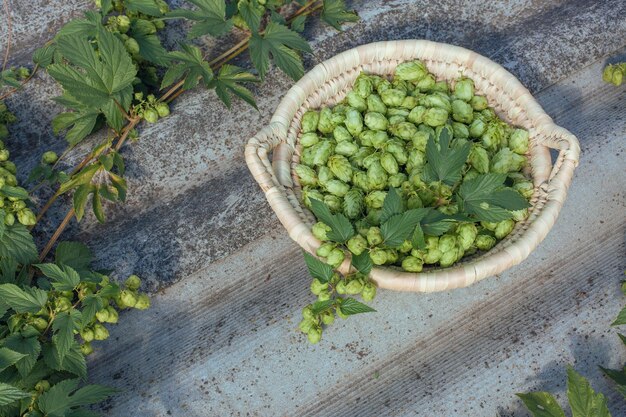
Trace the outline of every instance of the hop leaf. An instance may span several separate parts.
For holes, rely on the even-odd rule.
[[[332,214],[329,208],[322,202],[315,199],[311,199],[312,206],[312,210],[318,219],[328,225],[331,229],[331,231],[327,233],[327,237],[331,240],[340,243],[344,243],[354,235],[354,228],[348,219],[342,214]]]
[[[4,406],[12,403],[23,398],[31,397],[29,393],[25,392],[18,388],[8,384],[0,382],[0,406]]]
[[[161,88],[167,87],[184,76],[185,80],[182,89],[187,90],[196,87],[201,78],[203,82],[208,88],[213,78],[213,72],[208,63],[203,59],[201,51],[198,47],[187,44],[181,44],[181,51],[169,52],[168,57],[172,60],[180,62],[171,66],[164,75]]]
[[[155,0],[124,0],[124,7],[129,11],[134,12],[138,12],[148,16],[159,17],[163,15],[159,6]]]
[[[450,148],[450,141],[452,137],[451,129],[445,127],[440,130],[438,145],[435,142],[434,138],[431,136],[428,141],[426,147],[426,155],[428,162],[425,167],[424,172],[424,179],[429,182],[436,181],[441,181],[451,186],[461,180],[461,171],[468,157],[471,147],[470,143],[465,143],[459,147],[455,148]]]
[[[341,311],[344,315],[353,315],[363,313],[372,312],[376,312],[376,310],[354,299],[350,298],[344,299],[338,299],[339,303],[339,307]]]
[[[209,87],[215,88],[218,96],[229,109],[231,106],[231,100],[230,93],[231,93],[240,98],[258,110],[253,95],[250,90],[243,86],[241,83],[248,82],[258,82],[258,79],[251,74],[238,67],[228,64],[221,67],[219,74],[210,82]]]
[[[275,22],[269,22],[263,35],[254,32],[251,37],[249,46],[252,63],[258,71],[262,80],[268,72],[270,59],[270,54],[278,67],[295,80],[299,79],[304,73],[302,61],[297,51],[311,52],[310,46],[299,34],[283,25]]]
[[[333,268],[329,265],[323,262],[311,255],[307,252],[303,252],[308,271],[312,277],[319,280],[320,282],[325,283],[329,282],[333,275]]]
[[[258,0],[240,0],[238,3],[238,9],[241,16],[249,27],[251,31],[256,32],[259,30],[259,26],[263,15],[265,11],[263,7],[259,7]]]
[[[47,415],[54,416],[67,414],[73,408],[93,404],[102,401],[118,391],[115,389],[99,385],[88,385],[77,390],[79,380],[75,379],[68,379],[60,382],[54,385],[50,390],[43,394],[38,399],[38,405],[40,410]]]
[[[516,191],[509,187],[502,187],[506,178],[506,174],[482,174],[473,179],[463,182],[458,193],[458,201],[461,207],[469,214],[475,215],[480,221],[497,222],[511,218],[512,214],[509,210],[519,210],[529,207],[528,202]]]
[[[232,19],[226,19],[226,3],[221,0],[189,0],[189,2],[197,6],[199,10],[176,9],[167,14],[168,17],[183,18],[197,22],[193,25],[188,34],[188,38],[191,39],[208,34],[215,37],[221,36],[226,33],[231,29],[233,24]]]
[[[324,0],[322,13],[321,14],[321,19],[338,30],[342,30],[340,25],[345,22],[354,22],[359,20],[358,16],[355,12],[346,10],[345,2],[342,0]]]
[[[534,417],[565,417],[565,414],[554,397],[550,394],[546,392],[532,392],[534,393],[522,394],[516,394],[522,400]]]

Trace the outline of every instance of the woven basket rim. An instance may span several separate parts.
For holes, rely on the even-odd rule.
[[[456,46],[424,40],[402,40],[371,43],[347,50],[315,66],[289,90],[277,108],[269,124],[247,142],[246,160],[252,174],[263,190],[270,204],[291,237],[304,249],[313,254],[320,243],[310,232],[311,214],[301,204],[297,196],[299,186],[292,176],[292,166],[299,157],[297,138],[300,118],[306,109],[340,100],[361,70],[378,74],[388,73],[400,62],[421,58],[438,79],[455,79],[460,71],[474,80],[478,91],[487,97],[490,105],[508,122],[527,128],[531,134],[531,150],[530,155],[535,192],[531,200],[532,210],[528,220],[517,225],[515,231],[491,250],[476,258],[461,262],[450,268],[430,270],[419,273],[410,273],[384,267],[374,268],[370,276],[379,287],[402,291],[429,292],[464,287],[484,278],[495,275],[519,263],[527,257],[545,237],[557,218],[579,159],[580,150],[578,142],[574,135],[554,123],[523,85],[500,65],[470,50]],[[560,155],[552,165],[549,149],[557,149]],[[345,273],[351,268],[348,256],[340,269]]]

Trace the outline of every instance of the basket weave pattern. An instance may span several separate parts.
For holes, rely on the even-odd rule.
[[[460,47],[423,40],[405,40],[372,43],[346,51],[316,66],[290,89],[279,105],[269,124],[248,141],[245,152],[247,163],[252,174],[263,190],[271,206],[290,235],[302,248],[314,254],[320,243],[312,234],[310,229],[316,218],[299,202],[300,187],[292,168],[300,159],[301,147],[298,142],[301,117],[308,110],[336,104],[344,98],[361,72],[383,75],[391,75],[399,63],[416,59],[422,60],[437,79],[451,81],[462,75],[474,79],[476,94],[486,96],[490,105],[500,117],[509,123],[527,129],[530,135],[529,158],[529,171],[535,188],[531,201],[530,215],[525,221],[519,222],[513,232],[487,253],[463,261],[450,268],[429,270],[419,273],[410,273],[387,267],[374,268],[370,276],[379,287],[402,291],[428,292],[443,291],[467,286],[483,278],[495,275],[523,261],[545,237],[555,222],[566,196],[580,153],[578,141],[570,132],[556,125],[522,84],[501,66],[474,52]],[[552,163],[549,149],[559,150],[558,158]],[[340,268],[346,272],[350,267],[348,258]]]

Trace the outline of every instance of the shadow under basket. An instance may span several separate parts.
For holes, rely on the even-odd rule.
[[[487,252],[475,257],[463,260],[448,268],[411,273],[385,267],[375,267],[369,275],[378,287],[400,291],[428,292],[443,291],[468,286],[481,279],[498,274],[524,260],[545,237],[554,224],[566,197],[568,188],[579,160],[580,149],[577,138],[564,128],[557,126],[520,82],[501,66],[474,52],[460,47],[423,40],[405,40],[371,43],[348,50],[316,66],[293,86],[280,103],[269,124],[248,141],[245,151],[246,161],[251,172],[265,194],[272,208],[292,238],[305,250],[314,254],[321,242],[312,235],[311,227],[317,220],[299,200],[300,188],[292,168],[299,162],[301,147],[298,142],[302,115],[308,110],[338,104],[351,89],[356,78],[362,72],[381,75],[392,75],[399,63],[416,59],[420,59],[439,80],[451,81],[463,75],[474,80],[476,94],[485,96],[497,115],[510,124],[527,129],[530,135],[529,155],[529,170],[534,186],[528,218],[518,223],[512,233]],[[346,272],[350,269],[350,260],[346,259],[339,270]],[[558,157],[552,162],[550,149],[558,150]]]

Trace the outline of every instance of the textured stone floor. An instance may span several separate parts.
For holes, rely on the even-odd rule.
[[[373,304],[379,313],[340,322],[327,331],[321,344],[310,347],[296,331],[300,307],[310,301],[304,265],[297,246],[288,238],[244,164],[243,145],[264,124],[292,82],[276,69],[255,91],[259,112],[238,102],[228,112],[210,91],[199,90],[183,94],[172,107],[172,116],[141,130],[141,140],[125,148],[130,195],[127,204],[108,208],[109,221],[101,226],[90,217],[69,229],[66,237],[82,240],[97,250],[100,264],[124,274],[136,272],[148,281],[146,288],[155,293],[150,311],[125,313],[111,340],[101,344],[91,363],[91,379],[120,387],[124,391],[105,405],[106,416],[472,416],[525,416],[515,393],[540,389],[555,392],[564,400],[565,364],[571,363],[608,396],[614,417],[626,415],[626,405],[600,373],[596,365],[615,367],[626,362],[626,352],[609,323],[625,302],[618,285],[625,269],[626,177],[624,167],[626,89],[604,85],[599,78],[604,64],[626,55],[626,3],[622,0],[587,1],[401,1],[350,1],[362,19],[342,33],[313,24],[305,32],[316,54],[305,58],[307,68],[350,47],[377,40],[423,38],[469,47],[506,67],[530,89],[554,120],[578,136],[583,154],[568,199],[554,229],[527,261],[497,277],[454,292],[427,295],[381,292]],[[63,149],[63,140],[52,136],[50,121],[59,108],[48,99],[59,92],[46,74],[40,75],[8,103],[22,120],[10,147],[24,176],[46,148]],[[68,19],[79,14],[89,5],[82,1],[12,0],[13,62],[20,65]],[[69,204],[62,200],[38,232],[43,238],[51,231]],[[75,148],[69,162],[81,160],[88,144]],[[0,13],[0,40],[7,36],[6,16]]]

